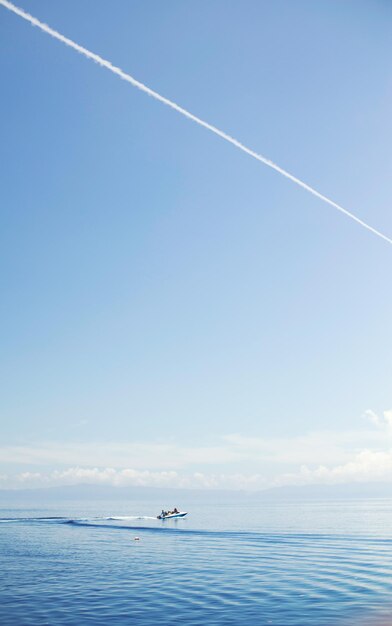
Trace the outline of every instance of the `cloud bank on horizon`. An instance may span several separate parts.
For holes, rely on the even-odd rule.
[[[58,443],[54,442],[25,446],[0,446],[0,462],[8,471],[0,475],[0,488],[27,488],[85,483],[116,486],[128,486],[255,490],[288,485],[337,484],[357,482],[387,481],[392,479],[392,410],[385,411],[381,416],[368,409],[363,416],[371,426],[353,431],[320,431],[293,438],[254,438],[237,435],[226,435],[214,446],[183,446],[171,443]],[[22,471],[9,471],[14,466],[24,467]]]

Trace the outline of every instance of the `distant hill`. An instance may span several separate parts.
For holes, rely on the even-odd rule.
[[[160,503],[164,501],[188,501],[219,502],[248,501],[321,500],[392,498],[392,483],[380,482],[376,483],[357,483],[330,485],[285,486],[250,492],[243,491],[186,489],[142,487],[119,487],[84,484],[44,488],[26,489],[0,490],[0,503],[11,503],[60,501],[129,500],[155,500]]]
[[[352,499],[391,498],[392,498],[392,482],[371,482],[367,483],[352,483],[329,485],[284,486],[268,489],[262,492],[258,492],[258,496],[267,499],[277,499],[281,500],[285,499],[294,500],[298,499],[313,500],[329,500]]]
[[[79,485],[25,489],[0,490],[0,502],[37,502],[82,500],[86,501],[103,500],[155,500],[159,502],[176,499],[178,501],[183,498],[207,501],[223,500],[230,501],[234,498],[244,497],[245,493],[240,491],[210,490],[143,487],[120,487],[84,484]]]

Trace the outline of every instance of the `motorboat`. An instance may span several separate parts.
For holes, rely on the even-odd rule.
[[[175,512],[170,512],[163,514],[162,513],[156,517],[158,519],[164,520],[167,519],[182,518],[186,516],[187,514],[187,512],[182,512],[179,511]]]

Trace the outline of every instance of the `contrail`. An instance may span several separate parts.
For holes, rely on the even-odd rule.
[[[228,134],[191,113],[191,112],[153,90],[130,75],[103,58],[66,37],[23,10],[19,8],[7,0],[0,0],[1,5],[51,36],[107,69],[140,90],[169,107],[233,145],[237,148],[276,171],[296,184],[342,213],[369,231],[391,244],[392,239],[365,222],[346,209],[301,180],[262,155],[249,148]]]

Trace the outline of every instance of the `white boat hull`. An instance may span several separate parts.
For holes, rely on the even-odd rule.
[[[167,519],[182,518],[186,516],[187,514],[187,512],[178,512],[180,513],[170,514],[163,516],[161,515],[157,516],[157,519],[165,520]]]

